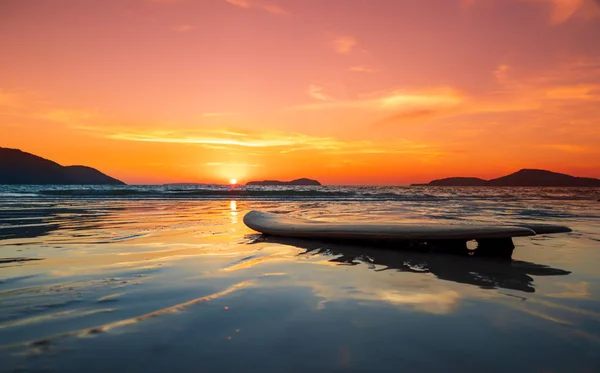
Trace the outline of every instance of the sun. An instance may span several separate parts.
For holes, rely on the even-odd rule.
[[[232,185],[236,185],[237,184],[237,180],[235,178],[231,178],[230,180],[230,184]]]

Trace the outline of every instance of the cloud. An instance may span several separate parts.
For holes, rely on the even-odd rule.
[[[450,116],[533,111],[550,113],[587,103],[591,105],[600,99],[600,61],[583,58],[570,61],[547,71],[536,71],[534,75],[529,75],[510,65],[502,64],[492,71],[492,75],[501,87],[483,94],[471,95],[451,89],[442,90],[408,91],[398,96],[391,94],[379,98],[381,102],[392,104],[390,108],[393,114],[374,123],[377,125],[428,120]]]
[[[520,1],[535,2],[545,4],[549,7],[549,16],[548,20],[550,24],[556,26],[561,25],[574,18],[579,18],[585,20],[600,18],[600,2],[597,0],[522,0]]]
[[[574,101],[581,102],[600,99],[600,60],[585,58],[572,58],[550,69],[525,74],[509,65],[499,65],[492,73],[503,89],[495,92],[495,96],[504,100],[536,102],[539,106],[543,101],[553,100]]]
[[[205,165],[203,166],[210,167],[221,167],[225,166],[232,167],[249,168],[260,167],[264,167],[264,165],[262,164],[254,164],[246,163],[232,162],[234,163],[228,162],[208,162],[203,164]]]
[[[508,79],[508,71],[510,70],[510,66],[505,64],[502,64],[497,67],[493,72],[493,74],[499,84],[500,83],[501,85],[505,85]]]
[[[4,115],[27,119],[50,121],[65,124],[80,124],[100,118],[100,113],[96,110],[74,109],[61,107],[46,100],[37,93],[32,91],[20,90],[9,91],[0,89],[0,115]]]
[[[90,120],[96,119],[100,117],[99,113],[96,111],[76,110],[60,109],[54,109],[49,111],[48,111],[37,114],[33,114],[35,118],[49,120],[66,124],[74,124]]]
[[[425,108],[423,109],[418,109],[406,111],[401,112],[385,118],[373,124],[375,126],[379,126],[396,123],[402,123],[418,121],[423,120],[428,120],[438,116],[448,115],[450,111],[446,109]]]
[[[175,131],[168,129],[156,128],[147,128],[133,129],[129,127],[85,126],[78,126],[77,129],[93,132],[110,139],[144,142],[192,144],[210,147],[215,146],[222,146],[224,150],[229,147],[254,148],[280,148],[302,144],[309,144],[314,147],[322,149],[331,147],[332,140],[328,138],[312,137],[299,134],[269,133],[260,133],[210,129],[190,131],[182,130]]]
[[[17,94],[13,92],[9,92],[5,90],[0,89],[0,107],[16,107],[20,106],[20,96]]]
[[[304,151],[326,155],[387,154],[406,154],[431,157],[445,154],[437,145],[412,142],[405,139],[397,139],[388,142],[356,141],[346,141],[330,137],[319,137],[298,133],[264,132],[247,132],[213,129],[190,131],[150,128],[134,130],[128,127],[86,126],[79,126],[74,128],[93,133],[102,137],[115,140],[156,143],[170,143],[196,145],[211,149],[222,150],[229,150],[244,149],[245,155],[250,148],[256,153],[271,154],[275,153],[286,154]]]
[[[186,32],[192,30],[194,27],[188,24],[181,24],[172,27],[172,30],[178,32]]]
[[[427,106],[431,105],[438,106],[455,105],[461,102],[463,99],[464,94],[456,89],[448,87],[436,87],[419,90],[396,90],[385,96],[378,99],[378,101],[382,107],[404,107],[413,105],[418,106],[423,105]]]
[[[592,82],[600,83],[600,58],[595,58],[574,56],[565,59],[555,66],[549,69],[538,71],[531,75],[525,78],[529,84],[541,86],[556,85],[581,84],[588,84]]]
[[[37,107],[45,103],[40,97],[38,93],[33,91],[21,89],[11,90],[7,90],[0,88],[0,109],[5,110],[7,109],[16,110],[34,107]]]
[[[316,110],[357,109],[375,111],[392,111],[400,109],[408,111],[430,107],[443,107],[454,106],[458,104],[463,100],[464,94],[458,90],[448,87],[432,87],[420,89],[400,89],[388,91],[382,93],[370,94],[364,97],[352,100],[333,100],[329,95],[322,98],[320,103],[296,106],[294,109],[307,110]],[[314,90],[313,97],[317,98],[314,93],[319,94],[321,90]]]
[[[550,16],[550,20],[551,24],[557,25],[561,24],[565,22],[573,16],[584,3],[584,0],[549,0],[553,8]]]
[[[334,51],[340,54],[347,54],[351,52],[354,47],[358,44],[356,39],[354,37],[350,36],[341,36],[333,40],[332,45],[334,49]]]
[[[550,87],[543,90],[545,98],[559,100],[600,100],[600,84],[581,84],[577,85],[565,85]]]
[[[256,0],[224,0],[228,3],[236,6],[242,8],[249,9],[251,8],[260,9],[274,15],[287,15],[291,13],[276,3],[270,1]]]
[[[600,1],[596,0],[517,0],[523,2],[538,3],[546,6],[548,14],[548,21],[551,25],[558,26],[563,24],[573,18],[579,18],[585,20],[599,18],[600,16]],[[488,1],[486,0],[460,0],[463,7],[469,7],[473,5],[477,2]],[[506,1],[499,1],[498,4],[504,4]]]
[[[360,65],[356,66],[353,66],[348,69],[348,71],[352,72],[356,72],[367,73],[372,74],[377,72],[377,70],[376,70],[365,66]]]
[[[318,109],[369,110],[387,115],[381,119],[374,121],[373,126],[410,123],[438,119],[444,117],[472,115],[490,113],[512,113],[536,110],[540,113],[548,113],[567,112],[577,105],[587,104],[591,105],[600,100],[600,61],[585,59],[575,59],[562,66],[546,71],[538,71],[533,75],[523,75],[523,71],[506,64],[499,65],[491,74],[502,88],[474,95],[448,87],[431,88],[416,90],[395,90],[362,100],[326,102],[304,106],[303,108]],[[568,150],[566,146],[561,150]]]
[[[235,113],[225,112],[210,112],[206,113],[204,113],[203,112],[202,117],[218,117],[235,115]]]
[[[333,101],[334,99],[330,96],[322,92],[323,88],[315,85],[311,85],[308,90],[308,94],[312,97],[318,100],[323,101]]]
[[[237,139],[229,137],[214,137],[191,135],[183,133],[180,134],[148,133],[131,132],[121,132],[108,135],[108,138],[141,142],[168,143],[194,144],[201,145],[228,145],[240,147],[280,147],[294,144],[293,140],[288,139],[284,137],[268,138],[264,138],[258,137],[246,139]]]
[[[540,147],[548,149],[560,151],[570,153],[586,153],[592,150],[585,146],[570,144],[542,144],[544,145],[540,145]]]

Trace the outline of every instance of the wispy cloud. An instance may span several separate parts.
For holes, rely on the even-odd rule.
[[[385,118],[374,123],[373,124],[374,127],[381,126],[392,124],[396,124],[409,123],[417,121],[425,120],[429,120],[436,117],[448,115],[456,111],[456,109],[440,108],[424,108],[422,109],[418,109],[403,111],[401,111]]]
[[[8,90],[0,88],[0,109],[20,109],[29,108],[33,107],[36,108],[45,103],[40,97],[38,93],[33,91],[21,89],[13,90]]]
[[[275,15],[286,15],[290,14],[288,10],[276,3],[271,1],[257,0],[224,0],[227,2],[238,7],[248,9],[253,8],[262,10]]]
[[[220,167],[225,166],[234,167],[249,168],[260,167],[264,167],[264,165],[262,164],[241,163],[238,162],[208,162],[203,164],[205,165],[203,166],[210,167]]]
[[[600,83],[600,58],[595,58],[574,56],[565,59],[551,68],[537,71],[530,76],[522,77],[522,79],[526,79],[531,84],[542,86],[562,84],[587,84],[591,82]]]
[[[551,3],[552,9],[550,17],[550,22],[555,25],[558,25],[563,23],[570,19],[584,4],[585,0],[544,0]]]
[[[279,147],[293,145],[294,141],[289,138],[283,137],[270,138],[268,137],[259,137],[244,139],[239,139],[228,137],[215,137],[201,136],[183,133],[141,133],[131,131],[127,132],[121,132],[107,135],[106,137],[119,140],[125,140],[141,142],[168,143],[193,144],[202,145],[227,145],[239,147],[247,147],[251,148],[256,147]]]
[[[600,101],[600,65],[593,61],[584,59],[575,61],[552,71],[538,71],[536,76],[507,64],[502,64],[490,73],[501,86],[486,93],[470,94],[451,87],[434,87],[414,89],[399,89],[370,94],[355,99],[343,100],[324,94],[319,86],[311,87],[310,95],[320,102],[292,107],[297,110],[348,111],[370,115],[374,118],[371,124],[375,126],[404,124],[431,120],[447,117],[472,115],[490,113],[514,113],[537,110],[540,114],[568,110],[578,105]]]
[[[298,133],[264,132],[245,132],[222,130],[178,131],[156,128],[135,131],[130,128],[80,126],[78,129],[90,132],[102,137],[117,140],[156,143],[170,143],[196,145],[210,149],[226,151],[233,150],[244,150],[244,155],[250,149],[258,153],[269,154],[278,153],[283,155],[298,152],[317,152],[324,155],[351,155],[361,154],[365,155],[390,154],[402,154],[431,157],[442,155],[444,151],[439,147],[430,144],[418,143],[403,139],[397,139],[387,142],[376,142],[364,140],[358,141],[346,141],[331,137],[319,137]],[[209,164],[217,167],[216,161]]]
[[[375,125],[399,124],[436,119],[442,117],[491,113],[515,113],[535,110],[539,113],[566,112],[579,105],[585,104],[589,106],[600,101],[600,64],[593,60],[583,59],[568,62],[563,66],[546,71],[539,71],[532,75],[507,64],[501,64],[491,73],[501,88],[475,95],[450,89],[415,92],[407,91],[398,95],[392,93],[384,95],[375,100],[365,102],[359,101],[347,104],[359,105],[364,108],[388,109],[392,114],[376,122]]]
[[[172,30],[178,32],[186,32],[190,31],[194,28],[192,25],[186,24],[181,24],[172,27]]]
[[[10,91],[0,89],[0,115],[6,115],[31,120],[39,120],[55,122],[69,125],[74,124],[82,125],[88,122],[101,118],[101,116],[98,110],[76,109],[66,107],[62,107],[47,100],[37,93],[32,91],[24,90],[16,90]]]
[[[334,99],[330,96],[324,93],[323,92],[323,88],[319,86],[313,85],[312,84],[309,88],[307,93],[313,98],[322,101],[333,101]]]
[[[24,101],[23,94],[15,92],[0,89],[0,109],[4,113],[8,113],[8,110],[12,112],[23,107]]]
[[[597,0],[520,0],[527,2],[534,2],[544,4],[547,6],[549,17],[548,19],[549,23],[556,26],[561,25],[570,20],[576,18],[584,20],[592,19],[600,17],[600,2]]]
[[[497,96],[511,96],[538,102],[545,100],[561,100],[586,101],[600,99],[600,60],[588,59],[570,59],[550,69],[528,73],[517,74],[516,69],[508,65],[500,65],[493,71],[493,75],[503,88],[503,90],[496,92]]]
[[[336,53],[343,54],[349,54],[358,43],[356,39],[352,36],[341,36],[334,39],[332,43],[333,48]]]
[[[506,64],[500,64],[493,72],[493,74],[497,82],[501,84],[501,85],[505,85],[508,79],[508,71],[510,70],[510,66]]]
[[[202,116],[203,117],[219,117],[235,115],[235,113],[227,112],[211,112],[207,113],[203,113]]]
[[[577,85],[566,85],[550,87],[543,90],[545,98],[559,100],[589,100],[600,101],[600,84],[579,84]]]
[[[563,24],[573,18],[588,19],[600,18],[600,2],[597,0],[520,0],[518,1],[533,3],[538,3],[545,6],[546,10],[544,11],[548,12],[548,22],[552,25],[558,26]],[[476,3],[487,1],[488,0],[460,0],[461,5],[466,8],[470,7]],[[497,2],[500,6],[504,4],[504,1]]]
[[[35,118],[49,120],[66,124],[75,124],[99,118],[100,116],[97,111],[83,110],[55,109],[39,113],[33,115]]]
[[[453,106],[458,104],[463,100],[464,94],[458,90],[448,87],[432,87],[421,89],[400,89],[374,94],[369,94],[364,97],[352,100],[336,100],[330,96],[326,96],[322,98],[320,103],[296,106],[295,109],[319,110],[342,109],[358,109],[378,111],[385,111],[401,109],[408,110],[412,110],[419,108],[445,106]],[[314,90],[317,92],[312,92],[315,99],[314,93],[321,94],[320,90]]]
[[[588,147],[574,144],[543,144],[539,147],[565,152],[572,153],[585,153],[589,152],[590,149]]]
[[[378,72],[377,70],[366,66],[360,65],[356,66],[353,66],[348,69],[348,71],[352,72],[356,72],[372,74]]]

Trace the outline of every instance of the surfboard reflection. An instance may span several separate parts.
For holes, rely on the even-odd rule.
[[[308,255],[321,254],[333,257],[328,261],[345,265],[367,264],[375,271],[394,271],[418,273],[429,273],[435,275],[438,279],[476,286],[485,289],[494,289],[501,288],[531,293],[535,292],[533,276],[562,276],[570,274],[571,272],[535,263],[515,260],[508,261],[501,259],[497,260],[442,254],[431,254],[418,252],[390,250],[378,247],[360,246],[319,241],[262,236],[260,241],[294,246],[306,251],[298,255]]]

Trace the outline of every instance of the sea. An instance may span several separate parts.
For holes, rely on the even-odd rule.
[[[0,186],[0,372],[513,372],[600,372],[600,188],[385,187],[260,187],[201,185],[169,185],[159,186]],[[516,238],[512,260],[397,250],[355,243],[340,243],[264,237],[243,224],[243,216],[252,209],[326,221],[390,221],[430,224],[494,224],[539,223],[567,225],[572,233]]]

